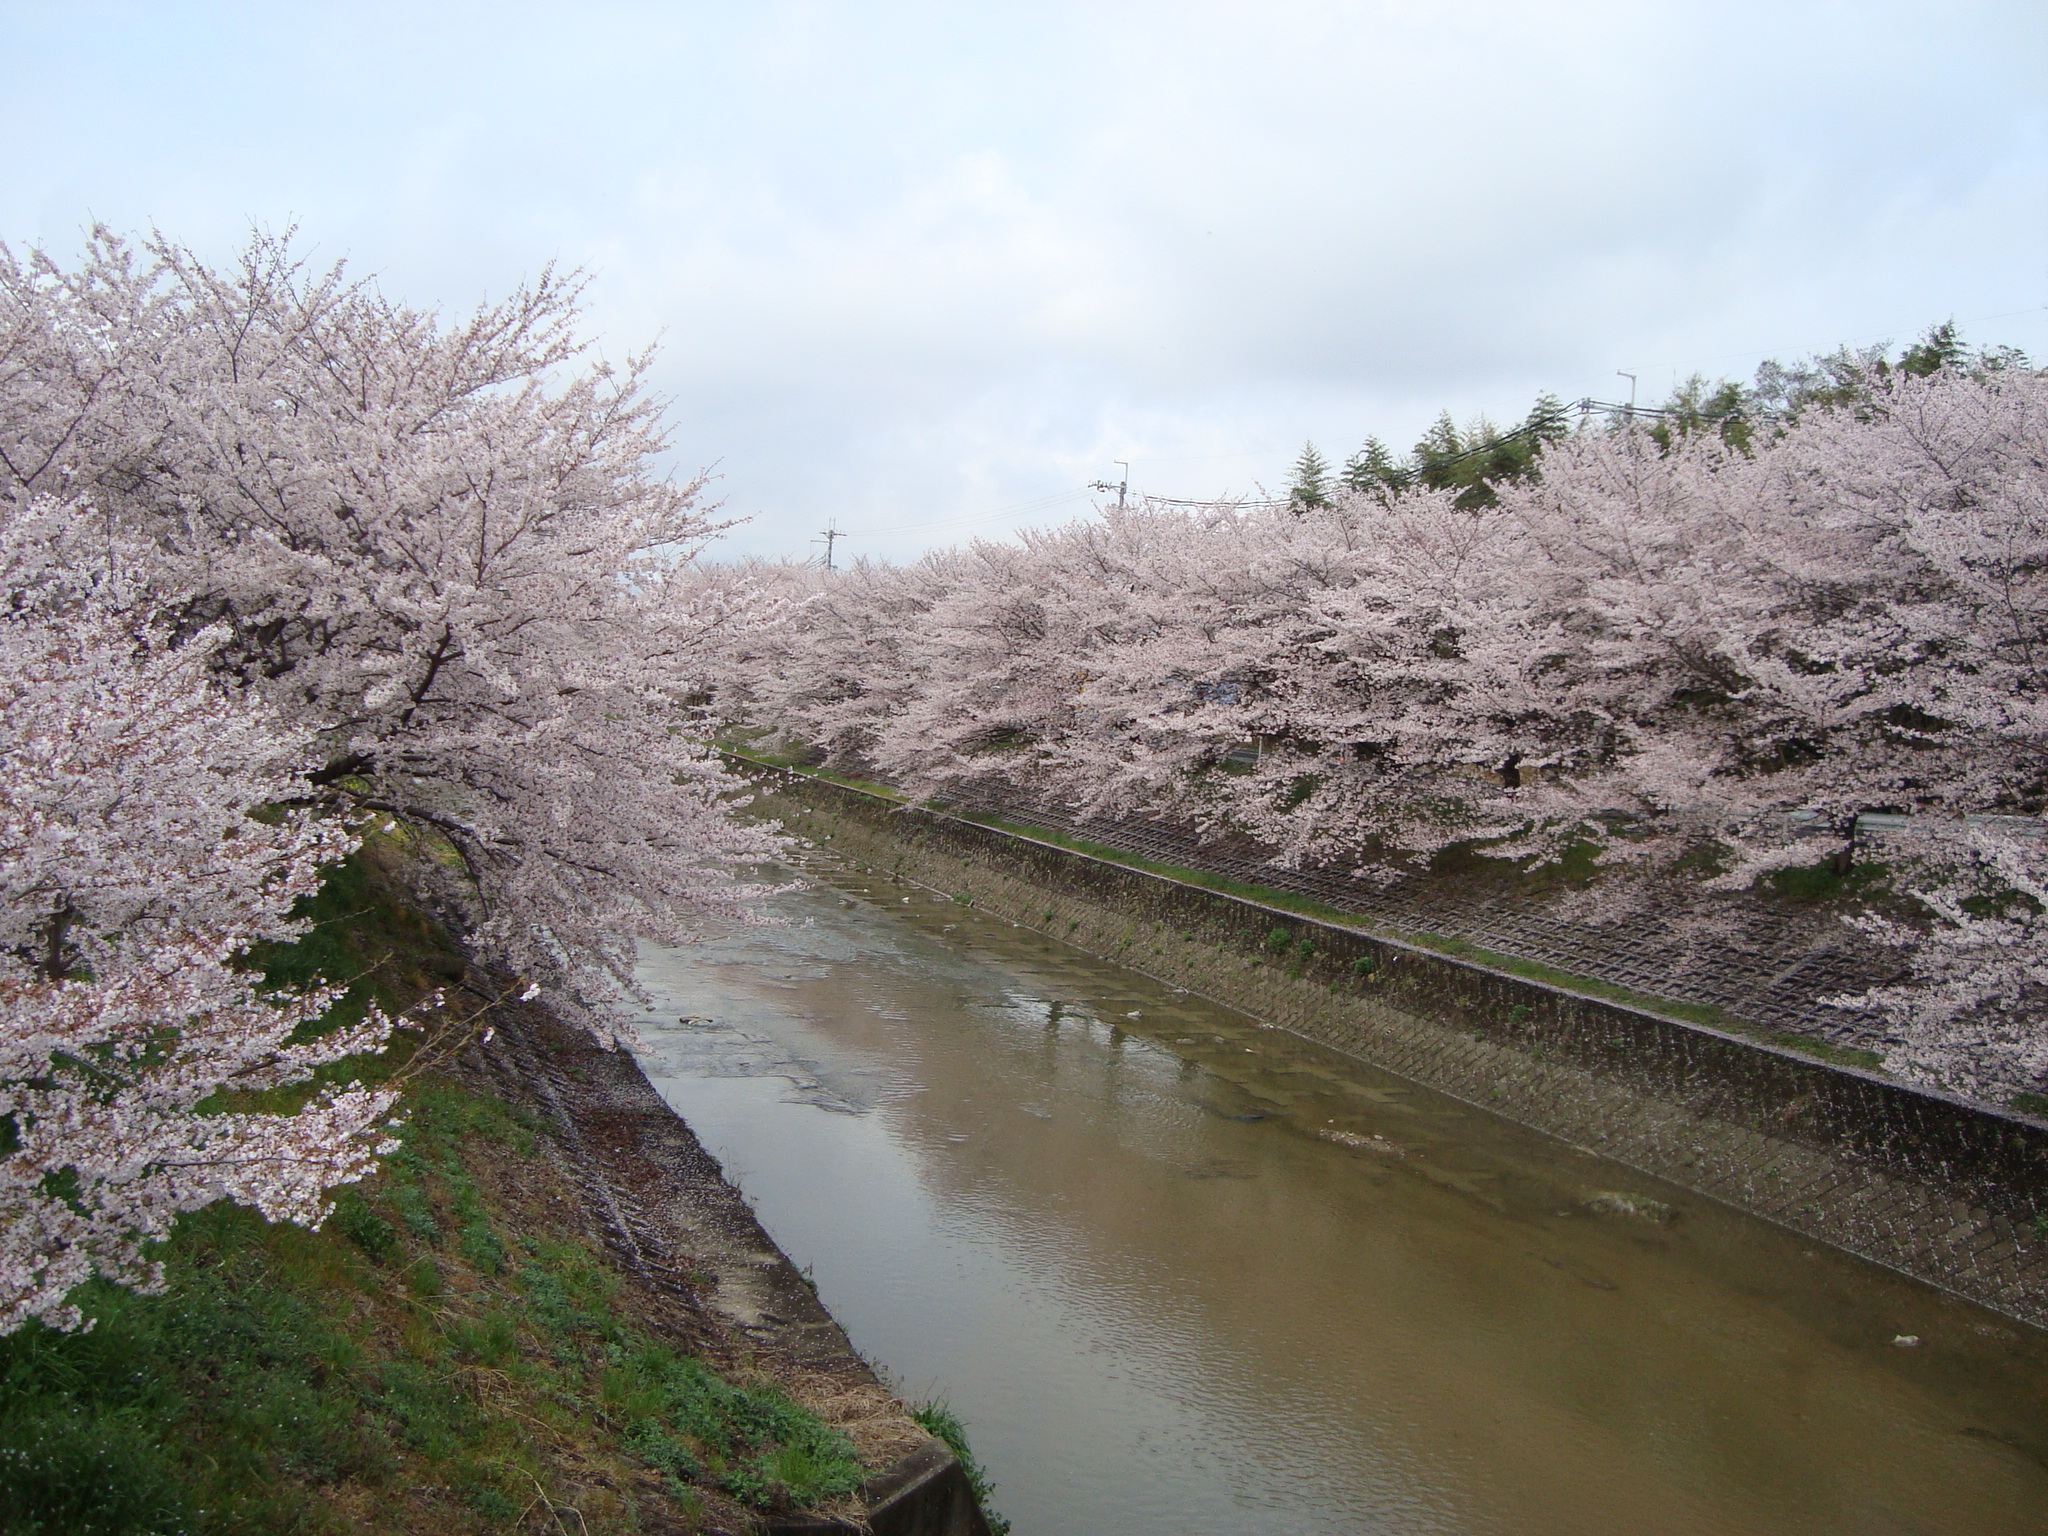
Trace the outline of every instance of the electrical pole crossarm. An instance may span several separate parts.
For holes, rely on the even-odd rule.
[[[836,528],[836,519],[830,519],[827,529],[821,531],[820,537],[811,542],[824,542],[823,568],[828,571],[834,570],[834,546],[837,539],[848,535]]]
[[[1118,464],[1124,473],[1121,481],[1113,484],[1105,481],[1091,482],[1087,488],[1107,493],[1113,489],[1118,494],[1118,510],[1124,510],[1126,506],[1129,480],[1128,461],[1111,461]]]

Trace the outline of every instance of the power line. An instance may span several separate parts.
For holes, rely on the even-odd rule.
[[[1745,419],[1745,413],[1739,410],[1711,412],[1690,409],[1641,406],[1634,403],[1607,402],[1586,397],[1577,401],[1532,413],[1531,419],[1519,427],[1448,457],[1429,457],[1426,468],[1439,468],[1458,463],[1529,436],[1562,430],[1564,417],[1575,410],[1584,418],[1596,411],[1621,416],[1631,421],[1639,417],[1721,421]]]
[[[1583,419],[1599,411],[1626,421],[1679,419],[1705,423],[1747,420],[1749,414],[1743,410],[1707,411],[1684,407],[1659,407],[1636,404],[1637,375],[1617,369],[1618,376],[1630,378],[1632,399],[1627,403],[1586,397],[1534,413],[1523,425],[1445,457],[1430,457],[1425,467],[1432,469],[1446,468],[1529,437],[1562,428],[1566,416],[1575,411]],[[1141,499],[1149,505],[1210,508],[1230,498],[1177,498],[1146,494]],[[1966,317],[1955,322],[1958,326],[2029,314],[2048,313],[2048,305]],[[1128,463],[1114,460],[1126,472],[1123,483],[1092,482],[1088,489],[1103,492],[1118,490],[1120,509],[1125,503],[1128,485]],[[1231,504],[1251,509],[1279,508],[1293,504],[1289,499],[1246,499],[1234,500]],[[1257,453],[1248,452],[1195,457],[1220,458],[1258,457]],[[1145,462],[1192,462],[1191,458],[1150,460]],[[1772,355],[1767,351],[1722,356]]]
[[[1575,410],[1583,420],[1598,410],[1632,423],[1639,418],[1718,422],[1747,419],[1742,409],[1714,412],[1682,407],[1643,406],[1635,402],[1637,375],[1621,369],[1616,372],[1631,381],[1631,401],[1624,403],[1587,397],[1534,412],[1525,424],[1444,457],[1429,456],[1422,468],[1438,471],[1529,437],[1563,429],[1564,418]],[[833,569],[833,542],[840,537],[872,537],[943,530],[974,525],[1003,516],[1048,509],[1070,503],[1085,492],[1117,492],[1119,510],[1126,509],[1129,497],[1129,461],[1118,461],[1123,476],[1118,483],[1095,481],[1081,487],[985,511],[851,533],[829,526],[815,542],[825,542],[824,568]],[[1148,505],[1176,507],[1213,507],[1228,498],[1179,498],[1145,494],[1140,497]],[[2048,311],[2048,305],[1959,319],[1958,325]],[[1291,499],[1244,499],[1229,503],[1248,509],[1272,509],[1292,505]],[[1194,458],[1230,458],[1257,457],[1253,452],[1162,459],[1157,462],[1190,462]],[[1726,356],[1768,355],[1764,353],[1722,354]]]
[[[997,517],[1050,508],[1069,503],[1085,495],[1091,487],[1083,486],[1060,491],[1025,502],[974,513],[959,514],[939,519],[875,529],[862,530],[844,536],[869,538],[901,533],[921,532],[987,521]]]
[[[1566,431],[1566,419],[1575,412],[1583,420],[1598,411],[1630,421],[1640,418],[1664,419],[1673,418],[1704,422],[1717,422],[1747,419],[1740,409],[1715,412],[1679,407],[1656,407],[1585,397],[1536,410],[1524,424],[1446,456],[1431,456],[1420,466],[1424,471],[1441,470],[1533,436],[1542,436]],[[1141,498],[1149,506],[1205,508],[1226,504],[1249,510],[1273,510],[1293,505],[1292,498],[1180,498],[1148,494]],[[1117,487],[1098,484],[1094,489],[1107,490]]]
[[[1703,422],[1718,422],[1747,419],[1748,413],[1739,408],[1715,413],[1686,407],[1653,407],[1636,404],[1637,374],[1617,369],[1616,374],[1631,381],[1631,400],[1625,404],[1588,398],[1533,413],[1530,420],[1517,428],[1448,457],[1427,459],[1427,468],[1446,467],[1506,445],[1524,437],[1550,430],[1564,414],[1576,409],[1582,419],[1598,410],[1631,422],[1638,418],[1679,419]],[[2020,315],[2048,312],[2048,305],[1960,319],[1954,323],[1958,326]],[[1772,356],[1768,351],[1755,353],[1724,354],[1723,356]],[[1840,345],[1851,346],[1858,340],[1875,340],[1876,333],[1866,337],[1853,339]],[[1204,505],[1209,503],[1178,502],[1170,504]]]
[[[1153,505],[1208,508],[1226,505],[1233,507],[1252,510],[1278,509],[1293,504],[1287,499],[1219,498],[1198,499],[1194,498],[1175,498],[1146,494],[1142,499],[1149,506]]]

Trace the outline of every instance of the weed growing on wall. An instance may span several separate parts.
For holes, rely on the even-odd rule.
[[[913,1409],[913,1418],[931,1435],[945,1444],[959,1462],[995,1536],[1009,1536],[1011,1525],[1007,1519],[994,1512],[991,1500],[995,1487],[971,1450],[964,1425],[953,1409],[943,1401],[935,1401]]]

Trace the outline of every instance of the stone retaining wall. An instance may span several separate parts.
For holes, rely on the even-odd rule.
[[[1304,897],[1379,931],[1462,940],[1484,950],[1658,998],[1704,1006],[1766,1029],[1857,1049],[1870,1047],[1870,1016],[1828,1005],[1823,998],[1860,993],[1901,979],[1899,953],[1860,938],[1831,914],[1762,901],[1747,893],[1708,893],[1698,887],[1672,886],[1661,893],[1659,906],[1599,924],[1575,921],[1493,879],[1463,880],[1414,871],[1385,882],[1359,880],[1342,868],[1291,865],[1243,833],[1211,837],[1189,825],[1137,815],[1092,818],[1016,786],[984,784],[939,808],[973,819],[994,818],[1036,836],[1072,837],[1140,859]]]
[[[797,773],[751,769],[791,830],[857,861],[900,874],[1423,1083],[1429,1087],[1934,1284],[2036,1326],[2048,1326],[2048,1123],[1528,979]]]

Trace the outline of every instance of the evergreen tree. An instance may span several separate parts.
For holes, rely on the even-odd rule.
[[[1904,372],[1915,377],[1925,377],[1946,368],[1960,368],[1968,362],[1968,353],[1961,341],[1958,325],[1952,319],[1930,327],[1918,342],[1906,348],[1897,366]]]
[[[1365,444],[1346,461],[1343,472],[1343,483],[1350,491],[1380,495],[1383,499],[1406,488],[1412,479],[1412,472],[1406,464],[1395,459],[1382,441],[1370,435]]]
[[[1413,447],[1410,457],[1417,466],[1419,480],[1432,488],[1442,488],[1447,485],[1452,466],[1463,455],[1466,445],[1449,411],[1442,411]],[[1482,416],[1474,427],[1482,428],[1486,425]]]
[[[1724,379],[1710,386],[1704,376],[1696,373],[1677,386],[1661,408],[1663,414],[1650,429],[1650,436],[1667,452],[1679,437],[1705,430],[1716,430],[1729,446],[1746,451],[1754,434],[1748,392],[1736,381]]]
[[[1425,487],[1456,491],[1455,504],[1464,509],[1490,505],[1495,498],[1487,482],[1497,468],[1506,471],[1508,462],[1498,460],[1502,447],[1499,432],[1485,416],[1476,417],[1462,433],[1447,411],[1442,413],[1417,443],[1411,457],[1417,466],[1416,481]]]
[[[1307,441],[1293,469],[1289,489],[1289,500],[1297,512],[1330,506],[1330,473],[1328,464],[1312,442]]]
[[[1543,448],[1570,435],[1569,409],[1554,394],[1540,394],[1523,424],[1503,433],[1482,415],[1462,431],[1447,412],[1440,415],[1405,458],[1396,459],[1380,439],[1372,437],[1344,463],[1342,488],[1387,499],[1414,486],[1455,491],[1457,504],[1466,509],[1492,504],[1495,484],[1530,475]]]

